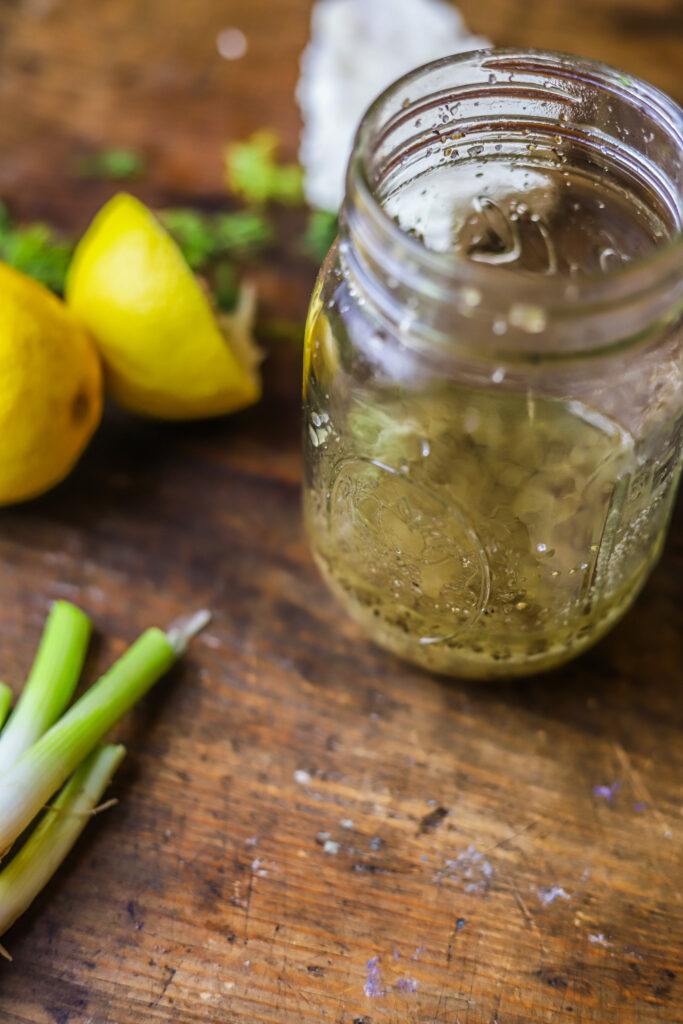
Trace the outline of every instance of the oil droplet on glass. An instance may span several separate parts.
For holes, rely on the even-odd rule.
[[[528,333],[539,333],[543,331],[546,325],[546,313],[539,307],[522,303],[515,303],[510,307],[509,318],[509,322],[514,326]]]
[[[482,294],[478,289],[470,287],[466,287],[462,289],[461,296],[466,307],[475,308],[480,305],[482,298]]]

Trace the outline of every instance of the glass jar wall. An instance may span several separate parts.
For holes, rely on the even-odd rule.
[[[602,65],[556,54],[493,50],[447,59],[417,70],[379,97],[361,124],[349,169],[340,236],[322,269],[311,304],[305,352],[305,516],[315,557],[335,594],[377,642],[430,669],[482,679],[519,675],[555,666],[596,641],[630,606],[661,551],[679,476],[683,441],[683,368],[681,320],[683,305],[683,112],[657,90]]]

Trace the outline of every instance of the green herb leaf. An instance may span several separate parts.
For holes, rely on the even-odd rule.
[[[122,147],[112,147],[86,157],[79,162],[78,169],[79,176],[85,178],[112,180],[129,180],[140,176],[144,171],[144,163],[140,155],[129,149]]]
[[[223,260],[215,266],[212,279],[213,292],[217,307],[222,312],[233,312],[238,303],[240,291],[238,274],[233,264]]]
[[[298,164],[278,164],[274,157],[279,144],[278,136],[270,131],[259,131],[245,142],[229,144],[224,150],[227,184],[231,190],[249,202],[257,204],[273,201],[284,203],[297,203],[303,200],[302,171]]]
[[[188,265],[195,270],[203,266],[216,252],[215,232],[210,219],[197,211],[190,209],[170,209],[162,212],[160,218],[167,229],[172,235],[178,244]]]
[[[270,221],[261,213],[256,211],[245,210],[239,212],[217,215],[214,225],[217,249],[226,253],[241,253],[246,255],[269,244],[273,240],[274,234]]]
[[[312,210],[309,216],[304,242],[306,251],[319,263],[324,259],[332,245],[338,233],[339,223],[337,214],[322,210]]]
[[[32,277],[60,295],[63,291],[65,279],[73,248],[72,244],[58,238],[51,228],[41,223],[35,223],[24,226],[14,226],[5,205],[0,204],[0,259],[16,269]]]
[[[11,222],[9,212],[5,204],[0,201],[0,241],[4,238],[11,227]]]
[[[178,244],[189,266],[195,270],[203,268],[212,260],[220,256],[251,257],[272,240],[273,230],[266,217],[255,211],[244,211],[222,214],[206,214],[196,210],[180,208],[161,211],[160,218]]]

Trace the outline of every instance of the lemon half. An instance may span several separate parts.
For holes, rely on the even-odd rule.
[[[0,445],[0,504],[4,505],[35,497],[62,480],[72,468],[98,425],[102,409],[102,370],[95,346],[87,331],[61,301],[40,284],[6,265],[0,263]]]
[[[147,207],[129,194],[118,194],[100,210],[76,248],[66,281],[66,302],[92,332],[104,361],[109,391],[123,406],[138,414],[165,419],[189,419],[215,416],[238,410],[257,401],[261,393],[257,351],[251,340],[246,311],[218,320],[204,291],[172,238]]]

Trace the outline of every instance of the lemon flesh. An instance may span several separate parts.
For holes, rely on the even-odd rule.
[[[41,285],[5,264],[0,263],[0,445],[0,505],[10,504],[37,496],[52,487],[67,475],[87,444],[101,418],[103,389],[101,365],[92,339],[65,304]]]
[[[94,335],[105,365],[108,388],[118,402],[137,414],[165,419],[191,419],[222,415],[256,402],[262,393],[256,355],[245,324],[238,318],[222,320],[220,325],[200,284],[185,261],[178,246],[147,207],[129,194],[118,194],[99,211],[77,247],[66,281],[66,302]]]

